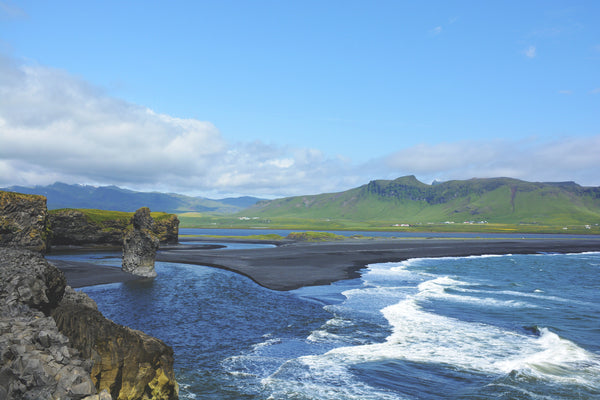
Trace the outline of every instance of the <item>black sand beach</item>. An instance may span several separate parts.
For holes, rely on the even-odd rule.
[[[279,246],[272,248],[248,249],[222,249],[216,250],[211,246],[179,244],[162,247],[157,254],[157,261],[161,261],[202,265],[220,268],[236,272],[246,276],[262,286],[275,290],[291,290],[306,286],[330,284],[335,281],[359,277],[359,271],[369,264],[385,262],[397,262],[411,258],[461,256],[492,254],[531,254],[541,252],[574,253],[594,251],[600,251],[600,238],[582,239],[550,239],[366,239],[311,243],[307,242],[278,242]],[[52,260],[65,274],[69,285],[79,287],[130,280],[136,278],[114,267],[100,267],[90,264]],[[226,242],[214,239],[209,242]]]

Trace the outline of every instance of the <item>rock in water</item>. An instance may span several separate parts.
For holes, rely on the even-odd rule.
[[[153,232],[154,221],[150,215],[150,210],[146,206],[137,210],[132,218],[133,226],[125,235],[123,242],[123,254],[122,269],[132,274],[145,277],[156,277],[156,272],[154,267],[156,252],[159,246],[159,240]]]

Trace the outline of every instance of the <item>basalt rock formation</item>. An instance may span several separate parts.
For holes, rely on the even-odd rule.
[[[46,252],[50,235],[50,231],[48,223],[46,204],[46,197],[37,195],[28,195],[16,193],[0,191],[0,246],[23,248],[42,253]]]
[[[105,318],[96,308],[94,303],[82,301],[80,297],[85,295],[76,291],[68,295],[52,313],[58,327],[69,339],[72,346],[79,350],[84,358],[92,360],[91,378],[97,390],[107,390],[114,399],[144,399],[169,400],[178,398],[178,387],[173,370],[173,350],[161,341],[143,333],[117,324]]]
[[[122,243],[123,233],[127,226],[127,222],[121,219],[114,219],[105,221],[101,224],[93,221],[82,211],[75,209],[63,209],[50,213],[50,225],[53,233],[52,242],[53,245],[119,245]]]
[[[147,207],[144,207],[137,210],[132,219],[132,228],[127,231],[123,241],[123,254],[122,269],[132,274],[145,277],[156,277],[156,272],[154,268],[156,253],[159,246],[159,239],[153,234],[154,222]]]
[[[50,211],[49,215],[50,225],[53,233],[52,238],[52,245],[107,245],[120,246],[130,224],[133,213],[97,210],[61,209]],[[161,243],[178,243],[179,220],[175,214],[155,213],[159,215],[154,220],[153,232],[159,239]]]
[[[178,240],[179,224],[180,222],[177,216],[173,214],[168,214],[161,218],[154,218],[154,227],[153,232],[158,238],[161,243],[177,244]]]
[[[46,261],[40,252],[44,250],[47,234],[45,200],[42,196],[27,196],[0,192],[0,228],[0,283],[0,399],[63,400],[117,400],[178,399],[178,385],[174,378],[172,349],[161,341],[138,331],[121,326],[105,318],[98,310],[93,300],[83,293],[75,291],[67,286],[63,273]],[[38,252],[15,248],[23,245]]]
[[[97,393],[90,375],[92,363],[84,358],[73,348],[66,337],[60,333],[53,318],[48,313],[61,302],[65,289],[65,280],[61,272],[46,262],[42,256],[30,251],[6,248],[0,248],[0,399],[93,399],[92,395]]]

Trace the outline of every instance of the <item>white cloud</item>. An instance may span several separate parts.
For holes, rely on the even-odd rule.
[[[590,91],[593,94],[600,94],[600,87],[598,88],[596,88]]]
[[[425,181],[435,178],[442,179],[468,179],[474,177],[496,177],[503,176],[532,181],[553,181],[574,180],[583,185],[599,185],[596,171],[600,171],[600,135],[590,137],[566,138],[560,140],[548,141],[533,139],[518,141],[499,140],[491,141],[469,141],[416,146],[399,151],[385,158],[382,163],[399,175],[411,173],[420,176]]]
[[[342,170],[348,163],[335,159],[329,159],[316,149],[283,148],[266,145],[258,141],[231,145],[226,142],[216,127],[209,122],[173,117],[108,96],[99,89],[62,71],[45,67],[17,65],[13,60],[0,57],[0,187],[15,184],[49,184],[58,180],[73,183],[112,184],[135,188],[159,188],[166,190],[184,192],[216,192],[267,195],[302,194],[332,188],[339,183],[329,175],[335,173],[346,174]]]
[[[113,184],[138,190],[155,190],[204,195],[252,195],[273,197],[341,191],[363,184],[372,179],[390,179],[413,173],[424,181],[437,177],[441,179],[464,179],[475,177],[507,176],[529,180],[574,180],[581,184],[600,185],[596,171],[600,171],[600,136],[573,138],[552,142],[539,140],[517,141],[466,141],[431,145],[423,144],[399,150],[388,156],[360,165],[340,156],[332,157],[317,149],[275,146],[256,141],[234,144],[228,143],[212,123],[166,115],[108,96],[99,89],[62,71],[40,66],[23,66],[0,56],[0,186],[47,184],[57,181],[102,185]]]
[[[532,45],[523,51],[523,55],[524,53],[526,57],[531,58],[535,58],[537,54],[536,47]]]
[[[571,90],[559,90],[558,92],[559,94],[568,95],[572,95],[573,93],[573,91]]]
[[[216,128],[209,123],[188,119],[181,119],[155,113],[147,109],[108,97],[96,89],[60,71],[39,67],[14,68],[4,63],[1,71],[14,78],[0,81],[0,156],[3,161],[21,162],[21,167],[30,170],[41,169],[69,176],[80,176],[99,181],[110,180],[128,182],[130,177],[147,182],[171,173],[182,173],[189,168],[197,172],[210,164],[211,158],[218,155],[226,145]]]

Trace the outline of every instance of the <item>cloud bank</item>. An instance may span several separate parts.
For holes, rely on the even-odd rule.
[[[600,171],[600,135],[589,137],[571,137],[548,141],[536,139],[527,139],[519,141],[498,140],[486,141],[467,141],[429,145],[424,144],[401,150],[386,157],[381,161],[390,169],[401,171],[411,170],[415,175],[439,180],[464,179],[471,177],[510,177],[524,180],[549,182],[562,181],[575,181],[580,184],[597,186],[599,181],[597,171]]]
[[[271,197],[328,192],[343,190],[380,178],[387,179],[413,173],[425,181],[433,179],[464,179],[474,177],[508,176],[530,180],[575,180],[582,184],[599,185],[599,177],[593,171],[600,171],[600,136],[545,142],[533,140],[520,142],[494,141],[444,143],[401,149],[362,165],[357,165],[343,156],[331,156],[317,149],[270,146],[258,140],[241,143],[228,143],[215,126],[209,122],[170,116],[109,96],[100,89],[63,71],[42,66],[20,64],[9,58],[0,58],[0,186],[48,184],[58,181],[101,185],[112,184],[139,190],[157,190],[202,195],[251,195]]]
[[[331,189],[338,184],[327,181],[332,174],[343,174],[346,162],[340,158],[329,159],[318,150],[306,148],[302,149],[279,148],[256,141],[230,145],[210,122],[179,118],[154,112],[149,109],[108,96],[99,89],[62,71],[45,67],[20,65],[7,58],[0,58],[0,186],[46,184],[59,180],[70,183],[113,184],[129,187],[196,193],[209,192],[269,195],[298,194],[312,186]]]

